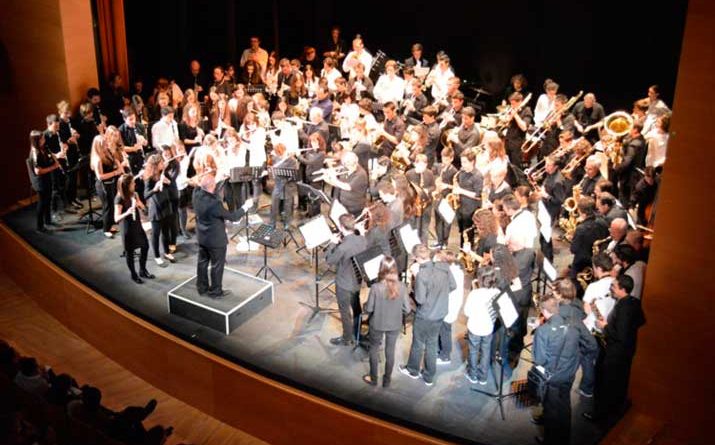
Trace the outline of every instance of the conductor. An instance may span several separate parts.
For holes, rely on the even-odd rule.
[[[197,287],[199,295],[207,295],[213,298],[221,298],[230,294],[229,290],[222,290],[222,280],[226,257],[228,240],[225,227],[225,220],[239,221],[245,214],[247,209],[253,206],[253,199],[247,199],[241,208],[231,212],[224,208],[219,198],[215,195],[216,185],[216,179],[214,175],[206,175],[201,182],[201,186],[194,190],[192,198],[193,206],[196,216],[196,226],[199,251],[197,269]],[[211,275],[209,281],[208,268],[210,262],[211,268]]]

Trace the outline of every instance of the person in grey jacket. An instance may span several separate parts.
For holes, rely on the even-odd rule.
[[[414,280],[414,292],[417,308],[413,325],[413,339],[407,365],[400,365],[400,371],[411,378],[417,380],[420,376],[420,366],[424,352],[424,368],[421,373],[423,380],[427,386],[433,386],[437,359],[439,331],[443,320],[448,312],[449,293],[456,288],[456,283],[447,262],[434,262],[430,260],[430,251],[424,244],[415,246],[413,253],[419,267]]]
[[[342,240],[341,242],[338,235],[334,235],[331,241],[334,245],[327,250],[326,261],[330,266],[336,266],[336,296],[340,313],[343,331],[342,335],[331,339],[331,344],[338,345],[350,345],[354,343],[356,333],[359,328],[359,322],[361,311],[359,296],[361,284],[353,269],[352,258],[367,249],[367,242],[364,237],[355,234],[355,218],[349,214],[343,214],[339,219]]]
[[[411,310],[406,287],[400,280],[396,262],[391,256],[385,256],[381,262],[378,275],[378,280],[370,289],[368,300],[365,306],[365,312],[370,313],[370,346],[369,351],[370,373],[363,376],[363,380],[370,385],[377,385],[378,379],[378,356],[383,337],[385,337],[385,370],[383,380],[383,387],[389,387],[391,380],[391,376],[394,364],[395,348],[396,341],[402,326],[403,314],[408,314]]]

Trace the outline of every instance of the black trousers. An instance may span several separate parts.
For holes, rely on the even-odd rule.
[[[379,364],[378,358],[383,337],[385,338],[385,362],[384,381],[390,382],[392,371],[394,366],[395,350],[396,341],[401,330],[387,331],[379,331],[370,327],[370,344],[369,353],[370,373],[372,381],[376,382],[378,378]]]
[[[435,230],[438,243],[446,247],[448,244],[448,242],[452,224],[446,222],[437,210],[439,205],[435,205]]]
[[[199,245],[199,251],[197,269],[197,288],[199,293],[202,294],[207,292],[211,295],[219,295],[222,291],[222,279],[226,260],[227,246],[211,248]],[[208,273],[209,264],[211,267],[210,278]]]
[[[137,276],[134,259],[135,255],[135,249],[131,249],[131,251],[127,251],[125,257],[127,265],[131,274],[133,278]],[[144,245],[140,247],[140,254],[139,259],[140,271],[145,271],[148,255],[148,244],[145,243]]]
[[[36,210],[36,228],[39,230],[43,229],[45,225],[51,223],[51,207],[52,189],[50,184],[47,185],[38,191],[38,200]]]
[[[572,381],[556,384],[552,383],[548,384],[543,401],[544,444],[553,445],[567,445],[570,443],[571,427],[571,413],[570,392]]]
[[[446,361],[451,360],[452,346],[452,324],[442,321],[439,332],[438,345],[438,358]]]
[[[52,209],[57,212],[59,209],[58,201],[61,201],[63,210],[68,207],[68,203],[66,190],[67,182],[67,177],[59,168],[51,172],[52,178]],[[114,196],[112,196],[112,206],[113,204],[113,200]]]
[[[75,200],[77,199],[78,174],[77,169],[67,174],[66,185],[66,197],[67,201],[71,204]]]
[[[174,215],[171,214],[159,220],[155,220],[151,221],[152,229],[152,234],[151,241],[153,253],[155,258],[159,258],[161,256],[159,248],[160,238],[164,253],[168,255],[171,233],[171,227],[174,223]]]
[[[597,369],[595,395],[595,416],[601,418],[606,418],[612,416],[620,415],[625,405],[627,397],[632,359],[628,357],[620,356],[613,354],[609,355],[605,349],[597,364]]]
[[[102,203],[102,214],[103,232],[109,232],[114,222],[114,201],[116,193],[116,181],[106,182],[97,180],[95,185],[97,194]]]
[[[171,223],[169,227],[169,244],[175,246],[177,243],[177,238],[179,231],[180,226],[179,209],[179,200],[178,199],[174,200],[171,200],[170,203],[172,211]]]
[[[458,211],[456,217],[458,223],[460,240],[459,242],[461,248],[463,245],[463,235],[464,231],[470,228],[474,225],[472,218],[472,214],[467,215],[462,213]]]
[[[357,330],[361,327],[359,322],[361,313],[361,309],[359,297],[359,291],[350,291],[336,286],[336,296],[342,324],[344,340],[349,341],[354,340],[357,334]]]

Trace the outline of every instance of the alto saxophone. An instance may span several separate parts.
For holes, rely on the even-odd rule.
[[[466,274],[473,274],[477,268],[476,264],[475,257],[478,256],[471,251],[471,244],[468,239],[469,231],[474,231],[475,227],[473,226],[468,228],[463,232],[462,237],[463,245],[469,245],[470,248],[468,252],[461,250],[458,255],[458,260],[461,264]]]

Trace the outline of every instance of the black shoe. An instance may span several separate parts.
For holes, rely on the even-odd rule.
[[[156,277],[145,269],[145,270],[140,271],[140,273],[139,275],[143,278],[151,279],[155,279]]]
[[[530,418],[531,423],[535,424],[536,425],[543,425],[544,421],[543,420],[543,416],[541,415],[537,416],[535,415]]]
[[[217,293],[213,292],[209,292],[208,295],[208,296],[212,298],[219,299],[227,296],[231,294],[232,292],[229,290],[224,290],[222,291]]]
[[[132,276],[132,280],[136,283],[139,284],[143,284],[144,281],[138,276],[134,275],[136,276]]]
[[[383,377],[383,385],[382,383],[383,388],[386,388],[390,386],[391,382],[391,378],[385,377]]]
[[[363,376],[363,381],[369,385],[374,386],[378,385],[377,384],[377,381],[372,379],[370,375],[368,374]]]
[[[201,296],[205,296],[207,294],[207,290],[199,290],[197,289],[198,294]]]
[[[353,344],[353,341],[344,339],[344,337],[340,336],[339,337],[331,338],[330,341],[331,344],[336,345],[349,346]]]

